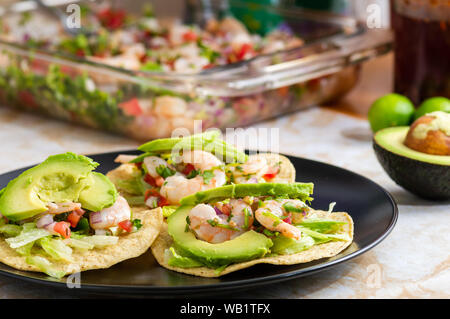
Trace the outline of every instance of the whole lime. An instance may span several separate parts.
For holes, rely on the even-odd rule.
[[[415,112],[414,117],[415,120],[424,115],[435,111],[441,111],[445,112],[450,113],[450,99],[443,97],[431,97],[433,98],[426,99],[419,107]]]
[[[398,126],[406,126],[410,124],[414,114],[414,105],[408,98],[399,94],[393,93],[384,96],[376,100],[372,105],[369,111],[368,116],[369,122],[373,132],[377,131],[384,128]]]

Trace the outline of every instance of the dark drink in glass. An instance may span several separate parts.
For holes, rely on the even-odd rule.
[[[417,106],[426,98],[434,96],[442,96],[450,98],[450,0],[391,0],[392,16],[392,23],[395,34],[395,92],[408,96]]]

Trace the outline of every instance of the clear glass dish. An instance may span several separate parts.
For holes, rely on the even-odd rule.
[[[0,40],[0,104],[37,112],[76,123],[129,136],[141,140],[146,140],[170,136],[175,128],[186,128],[192,132],[212,127],[222,128],[243,126],[339,98],[355,85],[361,63],[389,51],[392,40],[389,30],[370,30],[351,18],[326,13],[290,8],[260,6],[260,10],[276,13],[278,18],[291,27],[305,42],[302,46],[269,54],[259,55],[248,60],[208,69],[195,74],[137,71],[114,67],[61,53],[35,49],[10,41]],[[169,18],[183,20],[190,19],[201,24],[205,10],[189,1],[190,7],[177,13],[169,12]],[[37,9],[32,1],[0,8],[0,14]],[[211,1],[215,5],[206,10],[211,14],[220,14],[218,1]],[[235,6],[246,6],[238,1],[228,1]],[[132,5],[137,9],[142,1],[135,1]],[[115,5],[128,6],[122,2],[116,2]]]

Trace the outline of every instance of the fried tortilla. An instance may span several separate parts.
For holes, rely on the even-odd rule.
[[[100,248],[96,248],[89,250],[82,250],[74,248],[72,254],[73,262],[67,262],[52,260],[52,267],[56,270],[65,272],[69,274],[87,270],[108,268],[122,261],[140,256],[148,250],[158,235],[163,224],[162,210],[159,208],[156,209],[143,211],[133,210],[133,217],[141,220],[142,226],[139,230],[133,233],[119,236],[117,244],[107,246]],[[20,270],[41,272],[36,266],[28,264],[25,256],[22,256],[9,246],[4,239],[0,239],[0,262]],[[41,257],[49,258],[44,252]],[[40,255],[33,252],[33,255]]]
[[[271,256],[256,259],[230,265],[219,272],[217,270],[206,267],[187,268],[173,267],[168,265],[166,258],[165,250],[171,247],[173,242],[171,237],[167,231],[167,226],[165,223],[160,234],[151,247],[153,254],[160,265],[168,269],[179,272],[202,277],[218,277],[243,269],[250,267],[254,265],[264,263],[278,265],[289,265],[305,263],[323,258],[333,257],[338,254],[350,245],[353,239],[353,221],[350,215],[344,212],[329,213],[324,211],[314,211],[317,217],[346,222],[343,226],[343,231],[349,236],[350,240],[346,241],[333,241],[312,246],[310,249],[302,251],[296,254]]]
[[[270,153],[263,153],[259,154],[249,155],[249,160],[256,157],[265,157],[270,167],[280,165],[280,170],[276,177],[269,182],[276,183],[291,183],[295,182],[296,171],[293,165],[288,158],[282,155]],[[121,188],[121,184],[124,181],[129,181],[132,183],[135,179],[137,170],[136,165],[131,163],[123,164],[112,170],[106,174],[109,179],[113,182],[121,194],[127,198],[131,196],[136,196],[136,194],[131,194],[125,191]],[[144,207],[141,205],[136,205],[130,204],[130,206],[137,207]]]

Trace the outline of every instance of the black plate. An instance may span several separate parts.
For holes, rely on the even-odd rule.
[[[190,295],[237,290],[309,275],[327,269],[364,253],[382,241],[392,230],[397,220],[398,214],[397,206],[388,192],[370,180],[347,170],[316,161],[289,156],[297,171],[297,181],[315,183],[313,207],[327,210],[330,202],[337,201],[335,211],[347,211],[354,219],[354,243],[337,256],[303,264],[289,266],[259,265],[217,278],[203,278],[191,276],[164,269],[157,264],[150,251],[137,258],[125,261],[105,270],[92,270],[81,273],[81,290],[99,293],[116,294],[133,294],[137,295],[148,294],[168,295],[189,293]],[[0,274],[49,286],[66,287],[66,281],[53,279],[39,273],[19,271],[0,263]],[[133,154],[133,151],[98,154],[89,156],[101,164],[98,170],[105,173],[118,165],[112,161],[119,153]],[[24,168],[0,175],[0,189],[24,170]]]

